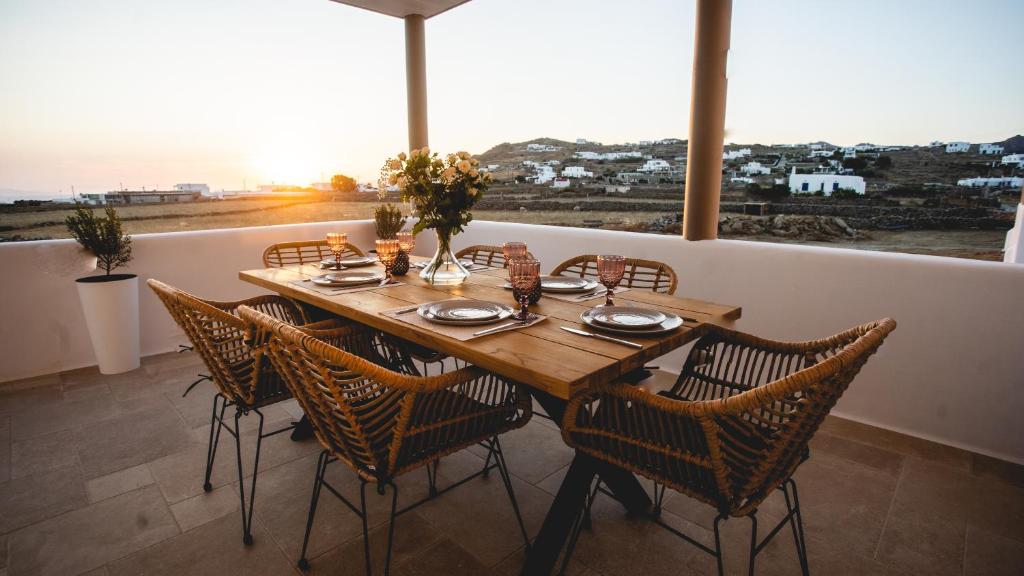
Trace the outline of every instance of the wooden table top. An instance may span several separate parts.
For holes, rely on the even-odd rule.
[[[586,386],[611,380],[700,337],[707,323],[730,324],[741,316],[741,308],[634,289],[615,295],[616,301],[653,307],[700,320],[698,324],[691,323],[667,335],[649,338],[631,336],[627,339],[644,344],[643,350],[564,332],[559,326],[585,328],[578,317],[601,300],[593,300],[577,304],[544,297],[531,310],[549,317],[547,321],[525,328],[462,341],[385,316],[380,313],[400,307],[457,297],[462,297],[514,304],[510,291],[499,287],[508,274],[502,269],[473,272],[467,282],[458,286],[431,286],[419,277],[416,268],[400,279],[406,285],[335,295],[328,295],[290,283],[322,273],[314,266],[244,270],[238,274],[240,279],[383,331],[465,360],[490,371],[565,399]]]

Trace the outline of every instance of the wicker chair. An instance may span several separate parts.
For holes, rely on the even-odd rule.
[[[299,567],[308,570],[307,546],[321,490],[325,487],[362,518],[367,575],[371,570],[365,489],[373,483],[382,496],[389,485],[392,489],[390,524],[384,574],[388,575],[396,517],[486,471],[482,470],[439,491],[436,485],[437,461],[442,457],[475,444],[482,444],[496,463],[485,469],[498,468],[525,542],[529,543],[497,435],[525,425],[531,415],[529,395],[517,385],[473,366],[434,377],[417,377],[397,373],[358,357],[257,310],[243,307],[238,313],[269,337],[268,351],[276,367],[312,422],[314,432],[324,449],[318,463]],[[324,479],[326,466],[339,460],[354,471],[360,479],[360,507],[354,506]],[[393,479],[422,467],[426,469],[430,493],[424,500],[398,510],[398,488]]]
[[[627,258],[625,274],[622,281],[625,286],[631,288],[645,288],[657,293],[674,294],[677,288],[678,279],[674,270],[666,264],[658,261],[631,258]],[[561,263],[551,271],[551,275],[574,276],[584,278],[597,278],[597,255],[580,255],[569,259]]]
[[[792,475],[809,454],[808,441],[858,372],[897,324],[891,318],[865,324],[823,340],[793,343],[771,341],[714,326],[696,343],[673,390],[655,395],[618,382],[589,389],[570,401],[562,427],[566,443],[580,451],[653,480],[663,488],[655,493],[655,519],[659,513],[666,486],[714,507],[719,512],[714,524],[715,542],[714,550],[659,522],[674,533],[716,557],[720,575],[724,571],[718,524],[729,517],[748,516],[752,523],[749,572],[753,574],[755,557],[787,522],[792,528],[802,572],[808,574],[807,555],[796,485]],[[760,504],[775,490],[783,491],[788,514],[758,543],[756,513]],[[571,552],[586,514],[579,519],[569,544]]]
[[[474,263],[489,266],[505,268],[508,266],[504,256],[503,248],[499,246],[479,245],[474,245],[460,250],[456,253],[456,257],[468,259]],[[526,256],[533,258],[532,254],[528,252]]]
[[[193,348],[203,359],[218,390],[214,397],[203,490],[212,491],[211,477],[221,430],[225,430],[235,438],[239,478],[244,543],[250,544],[253,507],[262,439],[289,430],[291,426],[264,434],[264,418],[260,408],[289,398],[290,394],[284,383],[272,368],[260,345],[251,338],[252,329],[235,314],[239,306],[246,305],[293,324],[302,324],[305,319],[301,311],[290,301],[277,295],[260,296],[236,302],[220,302],[201,299],[151,278],[148,283],[193,344]],[[244,486],[239,421],[252,412],[260,417],[248,508]],[[235,406],[234,427],[228,426],[223,417],[228,406]],[[374,353],[372,345],[358,347],[358,351],[372,358]],[[311,328],[333,328],[335,323],[328,321],[307,326]]]
[[[333,256],[325,240],[310,240],[279,243],[269,246],[264,250],[262,258],[265,267],[273,268],[295,265],[317,263]],[[346,244],[345,250],[342,254],[342,258],[365,255],[358,247],[351,244]]]

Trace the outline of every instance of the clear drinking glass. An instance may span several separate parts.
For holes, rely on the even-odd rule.
[[[393,271],[400,249],[400,244],[398,240],[376,240],[376,251],[379,260],[385,268],[386,277],[382,285],[393,283]]]
[[[506,242],[503,246],[503,253],[507,267],[509,262],[513,260],[521,259],[526,257],[528,252],[526,243],[520,242],[515,242]]]
[[[518,296],[520,307],[519,319],[526,323],[529,317],[528,309],[530,292],[540,284],[540,262],[534,259],[522,258],[508,261],[509,279],[514,291]]]
[[[607,289],[605,306],[614,306],[613,299],[614,290],[624,276],[626,258],[618,255],[599,255],[597,258],[597,267],[599,280]]]
[[[327,244],[335,259],[335,267],[338,271],[344,269],[340,262],[343,253],[347,244],[347,233],[327,233],[326,238]]]

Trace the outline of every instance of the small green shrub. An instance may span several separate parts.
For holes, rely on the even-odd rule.
[[[130,262],[132,257],[130,236],[123,233],[121,220],[113,206],[105,206],[105,217],[97,217],[92,209],[76,201],[74,213],[66,218],[65,223],[70,234],[87,250],[97,257],[97,267],[103,269],[106,275],[110,275],[111,271]]]

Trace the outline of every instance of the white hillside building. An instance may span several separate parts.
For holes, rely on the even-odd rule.
[[[958,180],[957,185],[964,187],[982,187],[1019,188],[1024,186],[1024,177],[976,177],[974,178],[962,179]]]
[[[561,150],[561,147],[557,147],[552,145],[532,143],[527,145],[527,151],[536,152],[553,152]]]
[[[743,148],[736,150],[728,150],[723,152],[723,160],[736,160],[751,155],[751,148]]]
[[[752,161],[741,166],[740,171],[748,175],[768,175],[772,170],[767,166],[763,166],[760,162]]]
[[[555,179],[556,175],[552,167],[545,165],[537,165],[535,167],[536,171],[534,176],[526,178],[531,181],[537,184],[545,184]]]
[[[833,156],[834,152],[833,150],[823,149],[815,149],[810,151],[809,156],[813,158],[814,157],[829,157]]]
[[[970,147],[970,143],[966,142],[956,141],[958,142],[950,142],[945,145],[945,153],[964,153],[969,151]]]
[[[644,165],[637,169],[638,172],[647,173],[667,172],[671,170],[671,166],[667,161],[660,159],[652,159],[646,161]]]
[[[593,172],[588,171],[582,166],[568,166],[561,171],[561,176],[569,178],[589,178],[593,177]]]
[[[979,144],[979,153],[985,155],[1001,155],[1004,151],[1004,147],[999,144],[989,143]]]
[[[624,159],[629,159],[642,158],[643,154],[638,151],[620,151],[603,153],[592,151],[579,151],[574,154],[574,157],[587,160],[607,160],[612,161]]]
[[[1019,153],[1015,154],[1005,155],[1001,158],[1001,164],[1006,165],[1011,165],[1015,164],[1019,167],[1024,166],[1024,154]]]
[[[551,188],[568,188],[570,185],[570,180],[567,178],[554,178],[551,185]]]
[[[795,167],[789,177],[789,187],[792,194],[811,194],[821,191],[827,196],[840,189],[850,189],[859,194],[865,194],[865,180],[860,176],[816,173],[817,174],[797,174]]]

